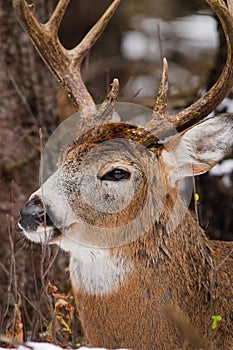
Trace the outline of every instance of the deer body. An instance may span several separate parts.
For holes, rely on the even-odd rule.
[[[76,286],[74,277],[72,283],[81,321],[91,345],[110,348],[114,345],[114,347],[125,347],[135,349],[169,349],[172,343],[175,349],[183,348],[187,349],[196,347],[190,344],[181,332],[173,326],[163,311],[163,305],[170,305],[173,313],[182,310],[183,314],[197,329],[201,329],[200,335],[207,335],[209,330],[209,307],[210,303],[209,296],[209,288],[211,284],[208,264],[206,262],[204,256],[183,257],[178,260],[169,259],[162,251],[155,259],[154,252],[138,252],[139,247],[134,247],[136,254],[145,254],[147,259],[138,256],[131,273],[110,292],[105,295],[91,294],[80,289],[80,283]],[[231,325],[232,321],[229,317],[225,324],[224,330],[220,330],[214,339],[216,347],[227,346],[232,341]],[[221,291],[216,293],[216,310],[223,315],[227,315],[229,311],[229,304],[222,307],[221,302]],[[230,283],[230,276],[225,279],[226,284]],[[201,263],[197,272],[196,268],[197,262]],[[228,298],[233,293],[229,289]],[[130,249],[130,257],[134,250]],[[173,272],[173,279],[169,278]],[[152,263],[147,263],[150,258]]]
[[[181,237],[180,231],[174,232],[176,244],[169,242],[169,237],[165,237],[162,228],[153,228],[140,242],[132,243],[131,247],[126,247],[112,253],[112,257],[122,255],[127,262],[131,264],[132,268],[123,281],[119,281],[118,285],[111,291],[104,295],[92,294],[80,289],[79,285],[74,284],[76,279],[72,278],[76,301],[79,306],[79,313],[91,345],[110,348],[114,343],[114,347],[126,347],[134,349],[169,349],[172,343],[175,349],[183,347],[188,348],[188,343],[182,340],[182,335],[171,324],[163,309],[165,305],[170,305],[174,313],[179,308],[189,320],[202,330],[204,334],[208,334],[209,314],[209,308],[208,291],[210,284],[209,270],[204,251],[196,250],[199,242],[185,230],[186,236]],[[174,248],[178,252],[189,252],[189,257],[185,254],[174,254]],[[197,244],[191,248],[192,242]],[[196,271],[197,261],[199,266]],[[191,229],[186,226],[186,230]],[[160,242],[158,250],[158,241]]]
[[[212,89],[192,106],[175,116],[165,116],[167,92],[167,65],[165,60],[162,78],[151,121],[142,127],[115,121],[114,113],[119,81],[114,80],[109,95],[98,110],[83,83],[78,69],[76,79],[72,80],[71,72],[80,65],[88,49],[101,33],[120,1],[115,0],[98,23],[80,44],[70,52],[61,47],[56,32],[67,5],[68,0],[60,0],[52,18],[44,26],[38,22],[32,9],[24,0],[13,0],[16,11],[38,50],[50,68],[59,79],[80,109],[80,127],[73,142],[65,147],[60,158],[57,171],[31,197],[22,212],[19,224],[28,238],[37,243],[57,244],[70,253],[70,275],[76,302],[82,324],[91,346],[114,348],[121,347],[136,349],[209,349],[208,339],[218,348],[229,349],[233,342],[232,268],[233,264],[232,244],[224,242],[212,242],[208,240],[179,191],[178,180],[206,172],[229,152],[233,144],[233,115],[225,115],[204,119],[228,93],[233,84],[233,18],[228,8],[219,0],[207,0],[222,22],[228,44],[228,58],[221,77]],[[210,330],[213,315],[219,315],[223,318],[215,331]],[[54,47],[62,67],[61,71],[58,63],[54,64]],[[52,44],[52,50],[48,44],[48,37]],[[180,133],[174,132],[175,127]]]
[[[172,232],[170,237],[163,231],[164,223],[157,224],[139,241],[109,251],[81,247],[73,252],[70,247],[71,256],[70,271],[74,294],[81,321],[91,346],[111,348],[114,344],[115,348],[126,347],[134,349],[169,349],[172,343],[175,349],[183,348],[196,348],[190,345],[177,328],[172,326],[172,322],[165,313],[164,306],[170,306],[173,313],[181,311],[186,320],[197,328],[202,336],[209,334],[210,320],[210,299],[211,287],[215,277],[211,268],[211,262],[217,266],[223,259],[226,252],[230,253],[233,245],[223,242],[213,243],[208,241],[204,233],[196,223],[195,219],[188,211],[187,216],[176,230]],[[232,324],[231,313],[233,309],[232,300],[232,257],[225,266],[221,268],[213,291],[214,303],[213,315],[222,315],[224,323],[220,324],[216,333],[213,337],[216,348],[227,347],[232,341]]]

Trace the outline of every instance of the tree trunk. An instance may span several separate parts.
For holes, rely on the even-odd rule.
[[[1,242],[0,249],[1,262],[0,267],[0,286],[1,290],[0,305],[0,334],[4,333],[6,325],[9,321],[6,307],[17,302],[14,266],[14,255],[12,251],[12,245],[19,235],[17,224],[19,209],[27,199],[30,194],[38,187],[38,174],[40,154],[40,146],[39,129],[42,128],[44,141],[56,127],[58,120],[56,115],[57,95],[57,83],[39,58],[28,37],[19,24],[12,7],[11,1],[0,0],[0,68],[0,190],[0,238]],[[23,285],[23,275],[30,265],[30,253],[26,249],[22,250],[19,244],[14,248],[17,261],[16,274]],[[42,18],[50,13],[56,1],[41,0],[38,9],[38,15]],[[26,283],[31,283],[29,278]]]

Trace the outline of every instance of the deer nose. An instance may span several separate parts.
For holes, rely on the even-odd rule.
[[[42,201],[39,198],[35,197],[30,200],[20,212],[19,225],[21,228],[25,230],[36,231],[39,225],[43,225],[46,221],[46,215]]]

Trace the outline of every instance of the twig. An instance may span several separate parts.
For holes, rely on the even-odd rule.
[[[18,341],[19,340],[9,338],[4,335],[0,335],[0,341],[5,343],[10,344],[17,347],[20,346],[22,346],[26,348],[31,349],[33,350],[34,348],[35,347],[26,344],[26,343]]]
[[[8,276],[9,276],[9,272],[4,265],[0,262],[0,267],[7,275]]]

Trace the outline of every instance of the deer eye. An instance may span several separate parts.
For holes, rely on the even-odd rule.
[[[113,181],[117,181],[126,180],[130,178],[130,173],[127,171],[123,169],[116,168],[108,172],[101,177],[101,180]]]

